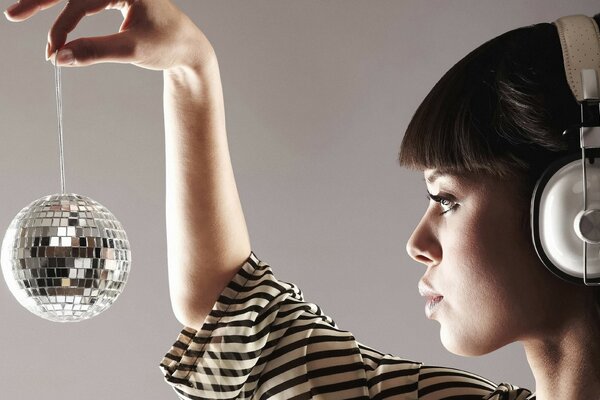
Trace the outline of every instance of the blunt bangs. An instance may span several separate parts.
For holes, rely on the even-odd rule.
[[[482,173],[504,178],[525,174],[534,179],[542,168],[566,149],[566,144],[560,135],[566,128],[577,123],[578,106],[570,92],[564,73],[560,44],[556,30],[551,24],[540,24],[510,31],[480,46],[457,63],[440,79],[417,109],[407,128],[400,147],[399,160],[402,166],[417,170],[434,169],[457,174]]]

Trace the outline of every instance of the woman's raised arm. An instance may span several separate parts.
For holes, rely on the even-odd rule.
[[[220,293],[250,254],[250,243],[230,161],[226,134],[223,96],[217,59],[210,43],[194,23],[168,0],[79,0],[68,2],[50,30],[48,37],[47,57],[51,59],[58,49],[58,64],[66,66],[84,66],[102,62],[130,63],[144,68],[163,71],[166,157],[166,205],[169,281],[172,305],[176,316],[182,324],[198,329]],[[83,17],[100,12],[106,9],[119,9],[125,17],[118,33],[101,37],[80,38],[66,43],[68,33],[72,31]],[[8,20],[24,21],[39,11],[56,5],[60,0],[22,0],[5,11]]]

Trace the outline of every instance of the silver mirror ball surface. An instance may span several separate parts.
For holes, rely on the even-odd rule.
[[[73,322],[89,319],[107,309],[122,292],[129,274],[131,262],[130,245],[122,225],[109,210],[90,198],[75,194],[56,194],[44,197],[33,202],[18,213],[9,226],[2,244],[1,261],[4,278],[12,293],[23,306],[33,313],[48,320],[59,322]]]

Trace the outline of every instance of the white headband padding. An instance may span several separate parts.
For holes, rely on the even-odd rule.
[[[583,15],[560,17],[555,23],[558,30],[562,48],[566,75],[569,85],[577,101],[581,102],[585,99],[582,80],[582,70],[595,70],[596,77],[600,77],[600,33],[597,25],[594,19]]]

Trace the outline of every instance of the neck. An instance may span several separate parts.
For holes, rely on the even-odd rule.
[[[579,400],[600,399],[600,312],[596,311],[579,318],[573,318],[563,326],[545,330],[523,341],[528,361],[534,375],[536,383],[536,400],[564,399]]]

